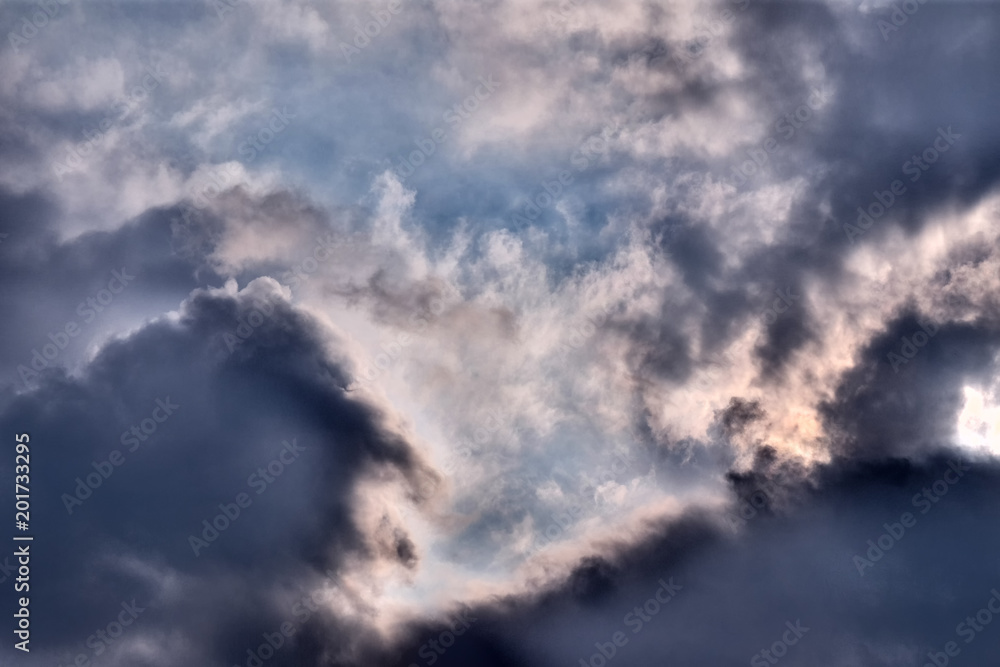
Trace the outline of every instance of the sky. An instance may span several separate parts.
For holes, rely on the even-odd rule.
[[[1000,126],[995,71],[1000,58],[1000,7],[991,2],[850,0],[371,0],[0,1],[0,510],[12,520],[0,552],[2,667],[408,667],[899,666],[989,665],[1000,645],[1000,476]]]

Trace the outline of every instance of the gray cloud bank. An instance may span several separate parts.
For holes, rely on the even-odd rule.
[[[210,665],[713,665],[721,663],[859,665],[987,664],[997,643],[990,604],[1000,585],[993,531],[1000,446],[1000,387],[995,379],[1000,330],[996,94],[998,8],[975,2],[493,2],[334,3],[278,2],[78,3],[57,1],[0,6],[7,35],[0,51],[0,422],[5,433],[32,436],[32,653],[0,646],[5,664]],[[0,485],[12,489],[16,470],[4,455]],[[0,553],[0,586],[11,586],[11,571]]]

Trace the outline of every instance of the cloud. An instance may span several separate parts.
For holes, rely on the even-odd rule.
[[[66,551],[40,550],[32,565],[49,580],[33,594],[33,616],[46,638],[43,658],[58,661],[92,649],[84,646],[93,619],[105,617],[122,599],[153,608],[109,655],[118,664],[170,664],[178,657],[235,661],[251,629],[270,630],[293,616],[286,602],[296,589],[304,595],[325,570],[340,571],[352,559],[406,570],[420,557],[401,526],[375,536],[357,523],[351,500],[366,485],[397,485],[416,500],[436,477],[391,417],[373,405],[356,400],[346,391],[350,362],[332,351],[333,336],[290,304],[274,280],[259,279],[238,292],[232,283],[223,289],[196,290],[177,310],[107,344],[77,378],[46,371],[38,389],[5,398],[0,420],[9,428],[30,433],[35,459],[34,511],[47,518],[37,524],[36,541],[72,545],[73,560],[66,561]],[[210,542],[199,546],[195,538],[213,535],[205,526],[227,508],[231,515],[239,493],[248,494],[251,504]],[[162,627],[180,633],[186,644],[178,654]],[[268,314],[244,339],[242,327],[266,310]],[[162,405],[173,406],[151,436],[145,423],[163,417]],[[308,651],[308,640],[301,639],[298,650]],[[4,477],[13,485],[12,471],[4,470]]]
[[[987,3],[926,3],[900,20],[891,3],[600,2],[380,3],[225,2],[148,5],[62,4],[31,40],[0,51],[0,298],[5,309],[0,369],[0,419],[9,433],[31,432],[40,544],[63,544],[73,559],[38,549],[38,663],[68,662],[131,601],[146,609],[101,658],[111,664],[225,663],[381,665],[442,664],[566,664],[671,660],[691,665],[760,660],[771,647],[804,664],[916,664],[954,638],[956,625],[989,597],[994,564],[977,541],[990,520],[995,472],[998,242],[995,107],[996,18]],[[626,615],[672,577],[684,587],[634,634]],[[865,554],[897,522],[906,534],[877,561]],[[267,659],[259,647],[288,620],[298,630]],[[0,24],[12,26],[46,6],[7,3]],[[935,485],[959,455],[972,465],[957,484]],[[925,487],[948,497],[913,503]],[[961,647],[967,655],[986,650],[982,640]],[[809,633],[785,640],[799,620]]]
[[[403,665],[418,661],[414,656],[437,655],[436,664],[553,665],[601,661],[591,656],[616,652],[615,660],[637,665],[670,655],[685,664],[704,665],[750,660],[786,637],[795,640],[787,649],[789,665],[821,661],[830,664],[915,664],[953,641],[969,659],[986,659],[989,640],[970,643],[978,635],[968,623],[957,637],[956,626],[985,606],[999,574],[990,546],[969,551],[964,544],[975,527],[995,517],[987,500],[998,474],[995,465],[970,466],[935,504],[921,498],[922,489],[932,494],[953,460],[933,456],[924,465],[893,458],[861,465],[843,460],[815,471],[809,484],[794,479],[796,506],[755,518],[735,533],[713,516],[693,509],[683,517],[653,524],[643,538],[628,545],[607,545],[602,554],[583,558],[562,584],[541,591],[484,602],[466,613],[477,621],[452,641],[446,636],[454,622],[414,627],[412,640],[380,664]],[[852,558],[870,551],[868,540],[877,540],[908,511],[916,523],[888,548],[862,576]],[[668,605],[649,601],[664,599],[663,582],[682,587]],[[608,647],[616,632],[623,632],[625,643]],[[786,631],[798,626],[799,637]]]

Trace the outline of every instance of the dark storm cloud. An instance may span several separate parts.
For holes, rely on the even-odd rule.
[[[184,304],[179,319],[154,321],[128,337],[108,344],[77,379],[55,370],[44,372],[36,391],[3,398],[0,421],[8,432],[29,432],[32,444],[35,548],[32,575],[45,584],[32,589],[32,612],[44,657],[66,660],[91,651],[83,645],[96,622],[133,597],[147,610],[132,633],[178,632],[186,661],[242,662],[241,649],[259,644],[260,634],[293,619],[286,591],[306,593],[322,571],[336,571],[346,553],[411,567],[418,557],[405,533],[391,530],[392,548],[373,554],[353,521],[349,502],[356,484],[367,472],[399,477],[415,501],[435,478],[403,438],[386,427],[382,413],[348,396],[345,360],[327,356],[328,334],[277,296],[274,282],[255,282],[240,294],[197,292]],[[191,543],[190,536],[205,538],[203,520],[215,521],[222,503],[232,508],[241,492],[252,502],[210,543]],[[103,469],[108,476],[89,495],[77,482]],[[273,664],[304,664],[312,659],[291,648]],[[133,654],[127,664],[174,664],[180,657],[140,659]],[[5,483],[13,483],[12,470],[3,469]]]
[[[0,226],[8,236],[0,246],[0,304],[7,315],[1,328],[5,345],[0,348],[0,378],[21,388],[32,382],[43,361],[50,367],[66,365],[79,359],[86,345],[121,321],[137,322],[169,309],[203,281],[221,282],[211,271],[196,273],[197,266],[173,252],[171,223],[176,217],[175,211],[153,210],[111,232],[91,232],[62,242],[57,235],[60,212],[52,200],[37,192],[18,194],[2,191],[0,197]],[[45,346],[58,346],[58,356],[44,357]],[[44,355],[33,364],[34,352]],[[66,334],[68,324],[72,335]]]
[[[965,620],[985,608],[1000,580],[1000,540],[979,533],[998,518],[997,489],[1000,473],[993,465],[972,465],[938,455],[919,465],[895,458],[862,465],[841,460],[817,470],[812,485],[800,486],[795,510],[759,516],[734,536],[709,515],[696,513],[656,526],[645,541],[599,558],[585,559],[562,586],[528,598],[513,598],[473,608],[467,615],[478,619],[458,637],[447,637],[455,622],[420,629],[392,665],[432,664],[416,657],[422,646],[438,666],[472,664],[549,666],[578,665],[603,651],[617,653],[607,664],[654,665],[666,660],[686,665],[746,664],[781,641],[795,640],[777,649],[787,665],[923,665],[929,652],[940,653],[948,641],[956,641],[964,661],[986,661],[996,643],[997,626],[986,625],[977,633]],[[668,604],[648,604],[665,582],[683,587]],[[858,563],[881,537],[888,549],[872,552],[872,566]],[[627,644],[608,648],[615,632],[623,632]],[[910,527],[902,526],[901,515],[911,514]],[[442,640],[455,645],[441,652]]]
[[[759,402],[733,397],[728,405],[717,417],[725,435],[730,436],[743,432],[749,424],[763,419],[766,415]]]
[[[670,325],[677,321],[672,317],[668,318],[665,313],[662,321],[651,318],[645,318],[641,321],[626,325],[627,335],[631,337],[631,362],[640,374],[682,382],[688,377],[692,367],[690,344],[687,336]]]
[[[920,229],[938,210],[972,205],[996,183],[998,175],[995,157],[1000,130],[991,116],[973,111],[990,106],[994,89],[985,83],[992,78],[998,42],[984,36],[996,34],[998,15],[993,5],[981,3],[926,5],[886,44],[875,23],[891,11],[835,17],[830,9],[818,3],[760,3],[748,9],[745,22],[738,23],[741,49],[753,74],[746,93],[777,113],[792,109],[810,94],[791,52],[815,51],[838,91],[820,117],[806,122],[788,151],[776,156],[767,167],[787,178],[797,173],[809,174],[805,192],[797,198],[790,226],[781,241],[746,263],[770,273],[782,272],[799,289],[812,276],[829,283],[840,280],[844,255],[858,245],[900,226],[910,232]],[[816,335],[808,323],[807,309],[776,322],[768,331],[768,343],[759,350],[765,369],[777,367]],[[880,195],[883,203],[892,201],[885,215],[876,219],[864,236],[851,239],[843,226],[858,223],[858,206],[868,210]],[[965,39],[970,23],[981,25],[981,37]],[[935,162],[918,167],[913,158],[926,152]],[[892,195],[890,187],[898,179],[906,189],[901,195]],[[828,199],[833,209],[828,216],[819,209]],[[768,40],[757,39],[762,30],[771,35]]]
[[[649,4],[603,22],[602,3],[569,7],[568,28],[536,32],[543,11],[528,2],[411,4],[347,63],[339,60],[361,5],[237,3],[220,18],[209,2],[73,4],[0,69],[0,309],[0,426],[32,435],[35,544],[33,603],[38,653],[15,664],[56,664],[93,651],[83,641],[133,598],[146,610],[117,646],[146,646],[116,660],[121,665],[239,664],[286,620],[300,631],[267,665],[593,665],[613,651],[609,665],[769,664],[760,651],[787,641],[786,665],[923,665],[1000,586],[996,466],[958,464],[947,455],[966,385],[989,386],[995,373],[1000,319],[974,295],[955,295],[944,310],[933,294],[901,310],[850,311],[851,260],[900,230],[907,241],[945,211],[958,217],[991,193],[1000,174],[996,73],[1000,13],[993,4],[925,2],[899,31],[879,31],[893,9],[749,0],[698,7],[694,23],[733,11],[728,29],[703,44],[674,36],[674,8]],[[533,413],[536,427],[515,462],[477,477],[473,501],[499,487],[481,524],[411,530],[371,507],[386,498],[355,495],[359,482],[376,476],[417,506],[446,489],[388,415],[349,392],[355,370],[342,340],[281,297],[275,281],[261,278],[237,294],[224,278],[246,283],[266,273],[295,289],[304,306],[337,322],[337,307],[361,305],[374,330],[437,327],[413,359],[462,370],[416,386],[407,415],[425,434],[454,418],[458,434],[477,430],[461,420],[484,400]],[[598,421],[621,425],[632,417],[640,454],[614,482],[615,491],[682,503],[724,487],[726,509],[688,508],[672,519],[611,518],[602,542],[574,543],[577,566],[531,593],[509,593],[465,607],[461,596],[487,579],[500,591],[514,576],[496,565],[526,539],[518,520],[548,521],[596,456],[621,444]],[[626,244],[618,233],[630,225],[646,282],[635,303],[596,323],[591,352],[626,377],[600,376],[584,352],[559,376],[532,345],[549,333],[519,328],[564,296],[555,291]],[[326,210],[287,190],[255,197],[240,188],[215,196],[203,214],[182,203],[97,221],[91,213],[128,202],[128,211],[205,191],[191,176],[240,155],[237,147],[277,102],[294,106],[294,124],[252,167],[326,199]],[[869,337],[821,403],[817,450],[828,446],[833,462],[814,467],[786,453],[801,443],[769,441],[791,383],[815,380],[808,354],[820,354],[838,315],[837,332],[862,319]],[[750,327],[763,332],[753,347],[756,393],[709,405],[704,439],[671,436],[669,402]],[[45,176],[155,63],[164,64],[166,79],[69,181]],[[545,189],[562,169],[573,169],[570,183],[502,258],[526,271],[488,266],[488,237]],[[386,571],[412,577],[453,605],[451,618],[425,612],[402,631],[392,625],[403,595]],[[379,594],[300,618],[293,602],[335,583],[343,572],[366,576]],[[311,280],[292,283],[298,249],[318,232],[360,230]],[[952,274],[991,263],[994,249],[969,246],[947,256],[930,289],[957,291]],[[764,145],[743,123],[782,139],[779,150],[733,191],[712,191]],[[465,349],[481,338],[481,356],[506,364],[505,342],[517,340],[528,352],[515,381],[483,370]],[[382,173],[427,142],[439,125],[449,132],[402,188]],[[494,73],[501,85],[468,120],[447,122],[446,111]],[[961,642],[963,663],[987,664],[1000,622]],[[789,138],[778,120],[801,108],[819,84],[829,93]],[[612,119],[619,126],[606,148],[579,163],[575,151]],[[252,501],[209,543],[205,526],[243,494]],[[569,375],[593,381],[595,396],[557,395]],[[78,305],[107,291],[113,301],[88,322]],[[488,290],[509,299],[502,307],[477,310],[470,297]],[[32,357],[65,339],[49,369],[32,368]],[[357,202],[358,219],[338,226],[336,205]],[[103,179],[122,189],[106,202],[89,191]],[[11,3],[0,10],[5,26],[34,5]],[[566,427],[567,416],[586,412],[591,430]],[[613,405],[623,385],[634,393],[622,416]],[[681,587],[669,604],[659,602],[666,581]],[[26,391],[17,366],[34,369]],[[468,253],[440,259],[468,240]],[[415,376],[399,370],[397,391]],[[283,473],[263,476],[275,460]]]
[[[994,36],[1000,16],[993,5],[981,2],[926,5],[885,42],[876,23],[890,14],[891,7],[871,14],[837,13],[822,3],[753,3],[731,23],[746,75],[740,82],[696,84],[708,71],[691,67],[678,69],[687,85],[666,95],[661,103],[664,113],[674,113],[685,104],[709,104],[734,85],[762,117],[775,119],[768,136],[781,137],[781,119],[802,106],[814,92],[800,65],[815,55],[836,91],[822,111],[808,110],[809,117],[741,189],[750,190],[802,175],[805,188],[795,196],[789,224],[774,242],[741,258],[738,268],[722,270],[719,239],[705,227],[692,227],[681,212],[656,228],[666,232],[663,244],[690,288],[709,309],[704,334],[710,339],[740,334],[739,323],[763,307],[750,291],[756,286],[789,286],[801,295],[808,280],[834,285],[843,278],[843,260],[857,245],[872,241],[895,228],[916,232],[938,211],[975,205],[997,182],[996,146],[1000,143],[1000,130],[993,116],[977,110],[994,107],[993,64],[1000,55]],[[818,336],[817,324],[810,307],[803,306],[769,324],[757,350],[762,376],[774,379],[792,357]],[[760,146],[735,144],[724,162],[709,166],[724,180]],[[859,206],[866,210],[880,199],[889,208],[858,236],[846,233],[844,225],[857,225]],[[659,331],[650,341],[637,329],[640,347],[669,336]],[[676,59],[662,58],[657,66],[677,70]],[[898,180],[906,191],[893,196],[890,184]],[[676,317],[665,316],[663,328],[671,329]],[[971,24],[978,25],[975,38],[966,38]]]
[[[957,418],[963,402],[962,386],[988,384],[995,374],[995,357],[1000,344],[1000,336],[995,317],[991,323],[984,318],[976,322],[938,324],[910,310],[888,322],[885,330],[863,350],[856,366],[843,377],[834,397],[823,409],[831,439],[843,455],[858,459],[878,459],[889,456],[921,456],[954,440]]]
[[[789,316],[778,317],[766,327],[765,340],[755,348],[761,365],[762,373],[765,377],[772,377],[779,372],[791,355],[798,351],[813,339],[815,335],[809,323],[806,311],[792,312]]]

